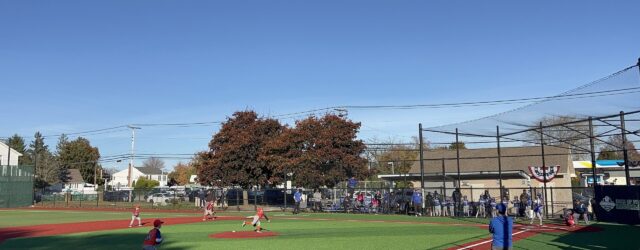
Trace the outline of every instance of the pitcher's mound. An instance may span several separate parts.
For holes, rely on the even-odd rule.
[[[268,231],[264,231],[260,233],[258,233],[254,231],[238,231],[236,232],[223,232],[209,235],[210,238],[214,238],[235,239],[257,238],[267,237],[271,237],[279,235],[275,232]]]

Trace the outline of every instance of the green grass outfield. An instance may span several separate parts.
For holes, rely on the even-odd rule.
[[[314,214],[304,214],[296,219],[280,212],[268,213],[272,217],[272,222],[263,224],[265,228],[277,232],[280,236],[257,239],[212,239],[207,236],[213,233],[230,231],[251,230],[251,227],[242,228],[239,221],[219,221],[203,223],[172,225],[165,225],[162,230],[165,242],[159,249],[319,249],[443,249],[464,243],[490,237],[486,229],[468,225],[428,224],[415,224],[397,223],[404,221],[465,224],[488,222],[480,219],[461,220],[457,219],[380,215]],[[0,249],[140,249],[141,242],[150,228],[146,227],[43,237],[10,239],[0,245]],[[515,249],[638,249],[632,242],[633,237],[640,235],[640,227],[599,223],[605,230],[601,232],[587,233],[544,233],[516,242]],[[0,227],[15,226],[17,222],[25,225],[117,219],[128,219],[130,212],[53,211],[28,210],[0,211]],[[148,218],[154,215],[161,217],[193,216],[195,214],[159,213],[153,214],[147,213]],[[249,215],[246,213],[227,213],[231,215]],[[388,222],[373,222],[369,220]]]

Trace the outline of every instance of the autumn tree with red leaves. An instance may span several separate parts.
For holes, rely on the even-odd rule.
[[[255,185],[260,186],[268,185],[275,173],[272,168],[265,161],[259,160],[261,150],[266,146],[267,142],[280,135],[284,128],[276,119],[258,118],[257,112],[252,111],[235,112],[222,126],[219,132],[215,134],[209,144],[209,151],[199,153],[194,161],[196,167],[199,182],[204,185],[226,186],[237,185],[247,188]]]
[[[319,118],[313,116],[296,122],[295,128],[284,128],[281,134],[271,140],[262,151],[260,159],[276,172],[281,174],[272,177],[272,182],[281,182],[284,173],[292,172],[295,185],[314,188],[323,186],[332,187],[338,183],[345,180],[350,176],[354,176],[359,179],[363,179],[369,174],[366,166],[367,160],[361,157],[365,149],[365,144],[356,138],[361,123],[356,123],[334,114],[328,114]]]

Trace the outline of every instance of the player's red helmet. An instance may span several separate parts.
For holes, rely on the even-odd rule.
[[[160,225],[164,223],[164,222],[159,219],[155,219],[153,223],[154,227],[158,227]]]

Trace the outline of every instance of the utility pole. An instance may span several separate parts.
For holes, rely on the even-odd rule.
[[[94,162],[94,179],[93,183],[94,185],[94,189],[97,189],[97,162],[98,161]]]
[[[10,139],[7,139],[7,145],[8,149],[7,158],[7,167],[8,165],[10,169],[11,164],[10,159],[11,161],[11,150]]]
[[[133,162],[135,154],[135,148],[134,150],[135,142],[135,130],[137,129],[141,129],[140,127],[136,127],[129,125],[126,127],[130,128],[132,133],[131,137],[131,141],[130,160],[128,170],[128,186],[131,187],[132,185],[132,180],[131,175],[133,166]]]
[[[131,189],[132,187],[132,175],[131,177],[132,172],[134,156],[135,150],[134,152],[135,138],[135,130],[138,129],[142,129],[139,127],[135,127],[130,125],[126,126],[131,129],[132,134],[131,139],[131,143],[130,160],[128,168],[128,185]],[[130,190],[129,192],[129,202],[131,202],[132,197],[132,193]]]

